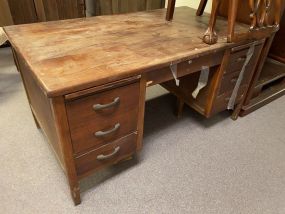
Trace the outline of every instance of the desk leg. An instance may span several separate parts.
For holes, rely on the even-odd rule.
[[[176,105],[176,109],[175,114],[177,117],[178,118],[180,118],[182,116],[184,105],[185,104],[183,100],[181,98],[177,97]]]
[[[34,120],[35,123],[37,128],[40,129],[41,129],[40,125],[34,113],[33,114],[33,110],[32,113]]]
[[[13,47],[11,47],[12,52],[14,61],[16,67],[18,72],[20,71],[19,61],[18,60],[17,55]]]
[[[65,102],[63,97],[56,97],[51,99],[51,104],[55,121],[57,134],[60,144],[60,149],[64,159],[64,165],[70,188],[71,194],[72,197],[75,205],[77,205],[81,203],[80,192],[79,182],[76,171],[75,167],[75,163],[73,155],[73,151],[71,139],[69,131],[69,128],[67,116],[65,105]]]
[[[138,132],[137,143],[137,151],[141,150],[142,148],[143,135],[144,121],[145,106],[146,88],[147,83],[146,79],[146,75],[143,74],[140,80],[140,90],[139,107],[138,119],[137,128]]]

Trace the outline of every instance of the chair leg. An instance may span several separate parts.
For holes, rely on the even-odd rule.
[[[234,28],[236,20],[238,7],[239,0],[232,0],[229,2],[228,19],[228,42],[233,42],[234,38]]]
[[[242,103],[239,103],[236,107],[232,113],[231,118],[233,120],[237,120],[241,111],[242,107]]]
[[[168,0],[167,11],[166,15],[166,19],[167,21],[171,21],[173,19],[173,15],[174,13],[176,0]]]
[[[201,0],[197,11],[196,14],[198,16],[202,16],[204,12],[206,5],[208,1],[209,0]]]
[[[207,44],[215,44],[217,42],[218,38],[217,33],[216,33],[214,28],[215,28],[216,21],[217,17],[218,9],[221,2],[221,0],[213,0],[212,5],[212,7],[210,19],[208,28],[206,32],[203,37],[203,42],[205,42]]]

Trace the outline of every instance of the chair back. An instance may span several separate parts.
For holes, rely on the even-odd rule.
[[[247,32],[235,32],[233,27],[233,32],[229,32],[231,33],[228,38],[228,42],[234,42],[243,40],[256,39],[260,39],[268,37],[275,33],[279,30],[279,25],[281,17],[283,13],[284,7],[284,0],[239,0],[237,10],[236,21],[244,23],[249,25],[249,28]],[[229,4],[229,0],[222,0],[221,4],[219,8],[218,15],[226,17],[234,15],[230,13]]]

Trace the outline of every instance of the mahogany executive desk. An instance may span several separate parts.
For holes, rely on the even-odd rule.
[[[5,30],[12,45],[17,65],[21,73],[31,108],[37,127],[42,129],[48,140],[68,179],[73,200],[76,205],[81,202],[80,196],[79,181],[99,169],[115,163],[132,155],[142,148],[145,95],[146,87],[156,84],[164,83],[166,87],[171,87],[174,78],[173,69],[182,84],[196,87],[197,82],[191,84],[187,82],[188,75],[200,73],[203,65],[211,69],[209,86],[196,98],[208,96],[204,101],[196,104],[194,108],[206,116],[225,109],[236,80],[245,59],[246,54],[250,46],[256,46],[253,57],[248,68],[248,75],[244,82],[238,96],[237,102],[244,94],[254,68],[262,46],[262,42],[226,43],[227,21],[219,18],[216,27],[219,34],[219,41],[213,45],[204,44],[201,39],[208,25],[209,16],[195,17],[195,10],[186,7],[176,8],[174,20],[170,22],[165,22],[165,9],[121,15],[77,19],[6,27]],[[236,31],[248,30],[248,25],[236,23]],[[211,104],[206,105],[206,101]]]

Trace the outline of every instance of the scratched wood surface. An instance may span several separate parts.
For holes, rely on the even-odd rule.
[[[59,21],[6,27],[5,30],[13,46],[19,54],[23,56],[42,89],[50,97],[66,94],[120,79],[132,76],[167,66],[172,62],[194,58],[202,54],[211,53],[233,45],[226,42],[227,23],[225,19],[217,19],[217,31],[220,36],[217,44],[210,46],[202,42],[201,38],[208,26],[209,16],[195,17],[195,10],[187,7],[181,7],[176,10],[173,22],[165,22],[165,9],[120,15],[105,16]],[[236,31],[248,31],[248,26],[243,24],[236,24]]]

